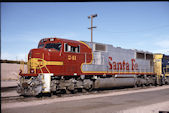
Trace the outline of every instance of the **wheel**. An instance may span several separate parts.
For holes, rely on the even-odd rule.
[[[72,92],[70,93],[74,94],[78,92],[78,91],[79,90],[75,89],[70,91]]]
[[[91,86],[87,89],[85,89],[89,92],[91,92],[93,89],[93,85],[89,85]]]
[[[72,94],[70,93],[72,92],[67,89],[65,89],[65,93],[68,94]]]
[[[43,94],[42,93],[38,93],[40,94],[36,95],[37,98],[42,98]]]
[[[88,91],[86,89],[82,89],[82,93],[86,93]]]
[[[53,93],[48,93],[48,96],[51,97],[52,97]]]

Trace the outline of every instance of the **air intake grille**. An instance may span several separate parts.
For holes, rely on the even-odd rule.
[[[106,46],[101,44],[95,44],[95,50],[98,51],[106,51]]]

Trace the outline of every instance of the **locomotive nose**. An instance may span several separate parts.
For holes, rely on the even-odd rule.
[[[41,48],[37,48],[39,49],[34,49],[30,50],[29,54],[28,55],[28,69],[30,73],[36,73],[36,69],[38,69],[42,68],[42,65],[43,67],[45,63],[43,62],[44,60],[45,50]]]
[[[29,54],[28,55],[29,60],[31,58],[43,58],[43,55],[45,51],[43,50],[45,49],[37,48],[39,49],[34,49],[30,50]]]

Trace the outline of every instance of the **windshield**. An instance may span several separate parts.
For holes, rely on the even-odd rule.
[[[61,47],[61,43],[49,43],[47,44],[46,44],[45,48],[49,49],[53,48],[59,51],[60,51]]]
[[[43,48],[44,44],[41,44],[37,47],[39,48]]]

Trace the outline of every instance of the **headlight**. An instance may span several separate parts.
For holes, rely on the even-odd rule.
[[[29,71],[32,73],[34,73],[34,70],[32,69]]]

